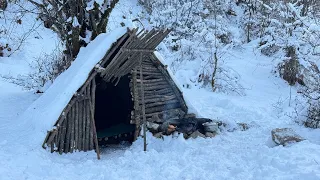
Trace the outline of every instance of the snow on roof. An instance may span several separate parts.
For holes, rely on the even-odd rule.
[[[103,58],[106,53],[111,47],[114,42],[127,32],[127,27],[122,27],[115,30],[107,34],[101,34],[85,48],[81,48],[80,52],[75,60],[68,69],[59,76],[56,79],[51,86],[47,89],[45,93],[36,100],[19,118],[20,122],[29,123],[35,131],[40,131],[44,133],[48,130],[51,130],[54,124],[57,120],[63,110],[69,102],[73,96],[76,91],[84,84],[88,77],[90,72],[99,61]]]

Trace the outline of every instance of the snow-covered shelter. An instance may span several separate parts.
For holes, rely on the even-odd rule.
[[[43,148],[50,147],[52,152],[66,153],[70,152],[81,151],[96,150],[99,157],[99,145],[112,141],[123,139],[133,142],[138,136],[141,129],[143,117],[148,121],[161,123],[168,119],[172,118],[176,119],[183,118],[187,113],[188,109],[181,92],[173,80],[166,68],[159,59],[159,56],[155,49],[164,38],[169,34],[169,30],[164,30],[138,31],[138,29],[129,29],[121,28],[107,35],[98,36],[96,40],[80,51],[78,57],[67,71],[62,73],[51,86],[30,109],[32,110],[38,108],[34,114],[38,114],[37,119],[42,118],[48,120],[53,123],[45,128],[50,128],[43,143]],[[40,106],[46,106],[45,110]]]

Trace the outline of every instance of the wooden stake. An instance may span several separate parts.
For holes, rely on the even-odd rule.
[[[137,73],[136,66],[132,72],[132,87],[130,87],[133,94],[134,108],[134,112],[133,110],[134,116],[131,120],[135,123],[136,127],[134,135],[134,139],[133,140],[135,141],[139,135],[140,131],[140,124],[141,126],[140,119],[140,113],[139,98],[139,93],[137,88]]]
[[[79,148],[79,102],[76,102],[75,105],[75,126],[74,124],[75,128],[75,145],[74,150],[78,150]]]
[[[78,118],[78,150],[81,151],[82,151],[84,146],[83,145],[83,140],[84,142],[83,135],[83,123],[84,119],[83,114],[83,109],[84,101],[80,101],[78,104],[78,109],[79,113]]]
[[[143,130],[144,146],[144,151],[148,150],[147,149],[146,134],[146,122],[145,109],[144,92],[143,76],[142,69],[142,51],[140,54],[140,77],[141,89],[140,87],[141,93],[142,106],[142,110],[143,126]]]
[[[94,116],[94,105],[89,101],[90,110],[91,120],[93,135],[96,153],[97,153],[97,159],[100,160],[100,152],[97,136],[95,123]]]

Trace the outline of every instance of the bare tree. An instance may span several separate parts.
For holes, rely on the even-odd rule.
[[[7,0],[0,0],[0,10],[5,10],[7,8],[8,4]]]
[[[90,41],[95,39],[99,34],[106,32],[106,28],[108,21],[109,16],[112,10],[116,4],[119,0],[104,0],[103,2],[94,0],[82,1],[84,0],[41,0],[40,2],[32,0],[27,0],[39,9],[39,18],[44,22],[44,26],[52,29],[57,32],[60,37],[65,43],[66,47],[65,54],[68,60],[73,60],[77,55],[81,47],[85,47]]]

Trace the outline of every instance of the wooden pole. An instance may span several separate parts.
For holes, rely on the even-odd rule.
[[[94,115],[94,106],[91,101],[89,101],[91,118],[92,128],[94,141],[96,153],[97,155],[97,159],[100,160],[100,151],[98,143],[96,128],[95,124]]]
[[[141,89],[140,87],[141,93],[142,106],[142,110],[143,126],[143,130],[144,146],[144,151],[148,150],[147,149],[146,136],[146,120],[145,109],[144,92],[143,76],[142,67],[142,52],[140,52],[140,77]]]
[[[132,119],[134,122],[136,126],[135,132],[134,135],[134,141],[138,138],[140,131],[140,118],[141,120],[140,114],[141,110],[139,104],[139,92],[137,86],[137,77],[138,71],[136,67],[133,69],[132,76],[132,89],[134,101],[134,117]]]

